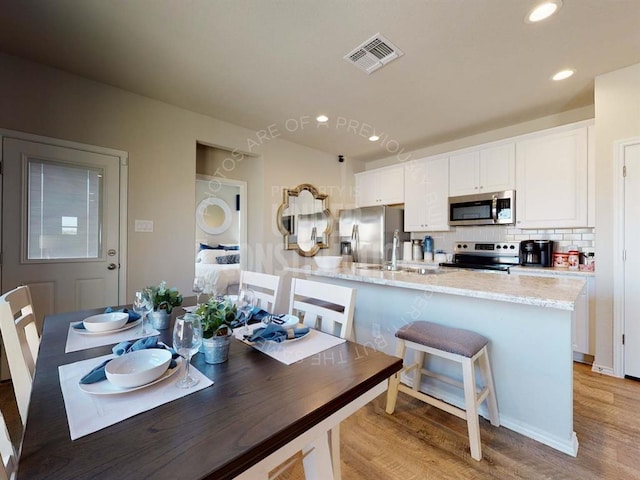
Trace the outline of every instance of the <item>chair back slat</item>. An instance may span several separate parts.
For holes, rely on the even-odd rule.
[[[21,286],[0,296],[0,328],[18,407],[24,427],[26,421],[29,402],[40,341],[36,325],[36,319],[32,305],[31,297],[28,286]]]
[[[356,289],[307,280],[292,278],[289,313],[300,316],[302,322],[306,325],[345,339],[353,339],[353,319],[355,307],[355,299]]]
[[[280,287],[280,276],[243,270],[240,275],[240,288],[248,288],[254,291],[258,307],[268,312],[274,312],[274,310],[278,296]]]

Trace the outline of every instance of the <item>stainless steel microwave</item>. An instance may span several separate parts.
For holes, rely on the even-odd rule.
[[[449,225],[454,226],[477,225],[498,225],[515,224],[515,190],[487,193],[450,197],[448,202],[449,210]]]

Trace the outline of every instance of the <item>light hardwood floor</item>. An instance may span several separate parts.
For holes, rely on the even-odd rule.
[[[384,411],[386,399],[383,395],[341,423],[342,476],[344,480],[489,480],[531,479],[612,480],[640,479],[640,382],[620,379],[594,373],[588,365],[574,363],[574,426],[580,444],[577,458],[572,457],[502,427],[492,427],[488,421],[481,419],[481,430],[483,461],[477,462],[470,457],[466,425],[461,419],[411,398],[401,393],[394,415],[387,415]],[[300,466],[280,477],[291,479],[303,478]]]
[[[394,415],[384,413],[385,396],[381,396],[343,422],[341,429],[342,476],[344,480],[428,480],[541,479],[612,480],[640,479],[640,382],[609,377],[591,372],[590,366],[576,363],[574,367],[574,424],[580,445],[577,458],[571,457],[502,427],[492,427],[488,421],[481,419],[483,461],[477,462],[470,458],[465,421],[401,394]],[[0,384],[0,404],[5,413],[9,407],[8,421],[12,434],[20,435],[20,422],[10,384]],[[279,478],[290,480],[304,478],[299,462]]]

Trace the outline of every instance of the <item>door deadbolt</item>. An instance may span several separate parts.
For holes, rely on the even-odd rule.
[[[117,265],[114,263],[110,263],[107,268],[109,269],[107,270],[113,270],[117,268]]]
[[[110,249],[107,251],[107,255],[110,256],[115,256],[116,254],[116,250],[114,249]]]

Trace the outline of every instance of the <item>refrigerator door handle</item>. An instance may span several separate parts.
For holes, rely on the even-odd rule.
[[[359,236],[358,225],[354,224],[352,228],[351,241],[351,246],[352,258],[355,263],[359,262],[358,253]]]

